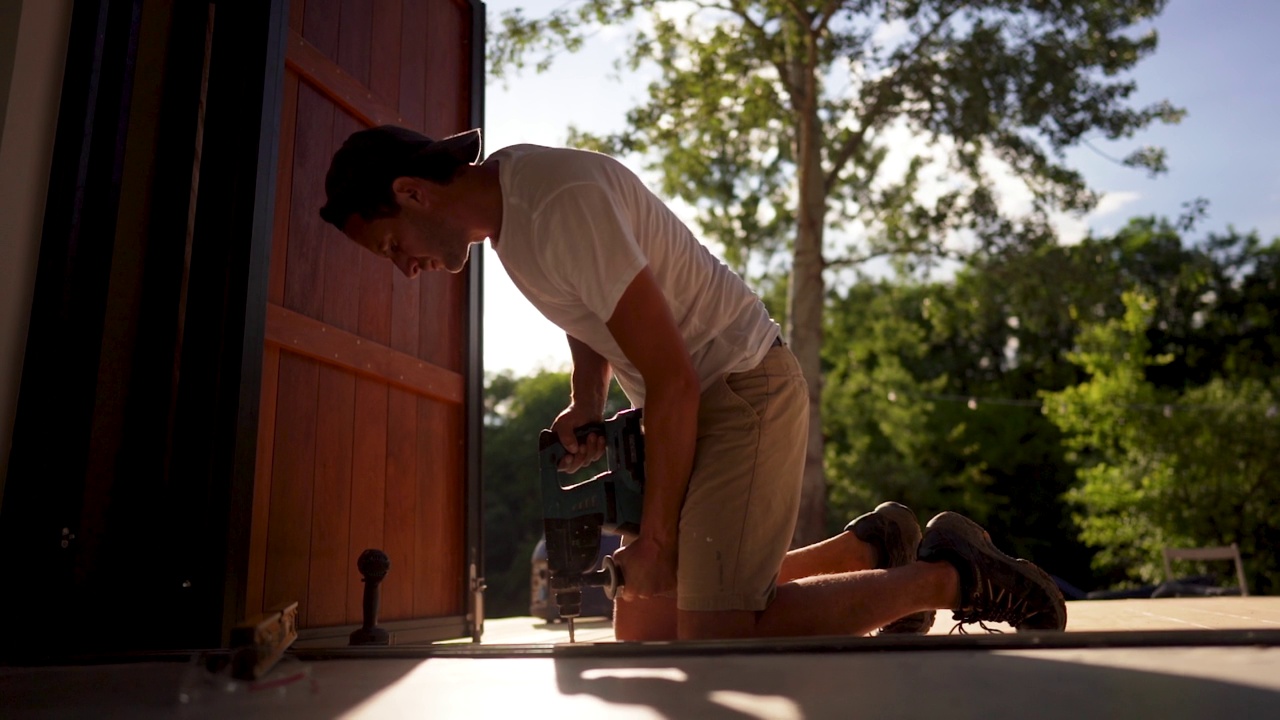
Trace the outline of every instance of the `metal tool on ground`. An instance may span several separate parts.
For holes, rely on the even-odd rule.
[[[583,587],[600,586],[612,600],[623,583],[621,571],[609,556],[604,559],[601,569],[593,572],[601,541],[601,530],[634,534],[639,532],[644,486],[644,440],[641,428],[642,410],[634,409],[620,412],[610,419],[575,429],[575,434],[582,442],[592,433],[605,437],[608,470],[587,480],[563,486],[558,465],[567,452],[553,431],[544,430],[539,437],[539,468],[550,587],[562,617],[568,621],[570,642],[574,642],[574,619],[580,615]]]

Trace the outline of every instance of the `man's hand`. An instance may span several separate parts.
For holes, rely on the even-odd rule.
[[[571,474],[596,461],[603,455],[606,449],[605,437],[596,432],[588,433],[584,442],[579,442],[574,429],[593,423],[602,422],[602,415],[598,412],[593,412],[581,409],[572,404],[560,413],[552,424],[551,430],[556,434],[566,451],[558,466],[559,471]]]
[[[612,557],[622,571],[623,582],[622,597],[627,600],[644,599],[663,593],[674,591],[677,585],[677,553],[675,545],[664,547],[655,542],[646,542],[643,535],[613,553]]]

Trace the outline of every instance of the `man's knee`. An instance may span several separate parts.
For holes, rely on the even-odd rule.
[[[643,600],[627,601],[620,598],[615,602],[614,621],[614,632],[616,640],[625,642],[668,641],[677,639],[677,618],[674,598],[654,598]]]

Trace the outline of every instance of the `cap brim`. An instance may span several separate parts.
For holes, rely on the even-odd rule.
[[[435,142],[423,150],[424,153],[446,153],[466,162],[473,163],[479,160],[481,152],[482,140],[480,128],[474,128],[442,139]]]

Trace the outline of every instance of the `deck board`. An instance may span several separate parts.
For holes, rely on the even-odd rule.
[[[1196,630],[1280,630],[1280,597],[1199,597],[1195,598],[1178,598],[1077,601],[1068,602],[1068,632]],[[566,623],[548,623],[530,616],[487,620],[481,643],[494,645],[568,643],[568,632]],[[614,638],[609,622],[598,619],[585,619],[577,622],[575,633],[577,642],[613,642]],[[950,633],[954,625],[947,612],[940,612],[929,635],[945,635]],[[1012,628],[1003,624],[990,624],[991,629],[1012,632]],[[965,629],[972,634],[985,632],[979,627],[970,625]]]
[[[1241,629],[1280,629],[1280,598],[1264,597],[1220,597],[1216,598],[1181,598],[1086,601],[1069,603],[1068,631],[1163,630],[1193,629],[1216,630]]]

